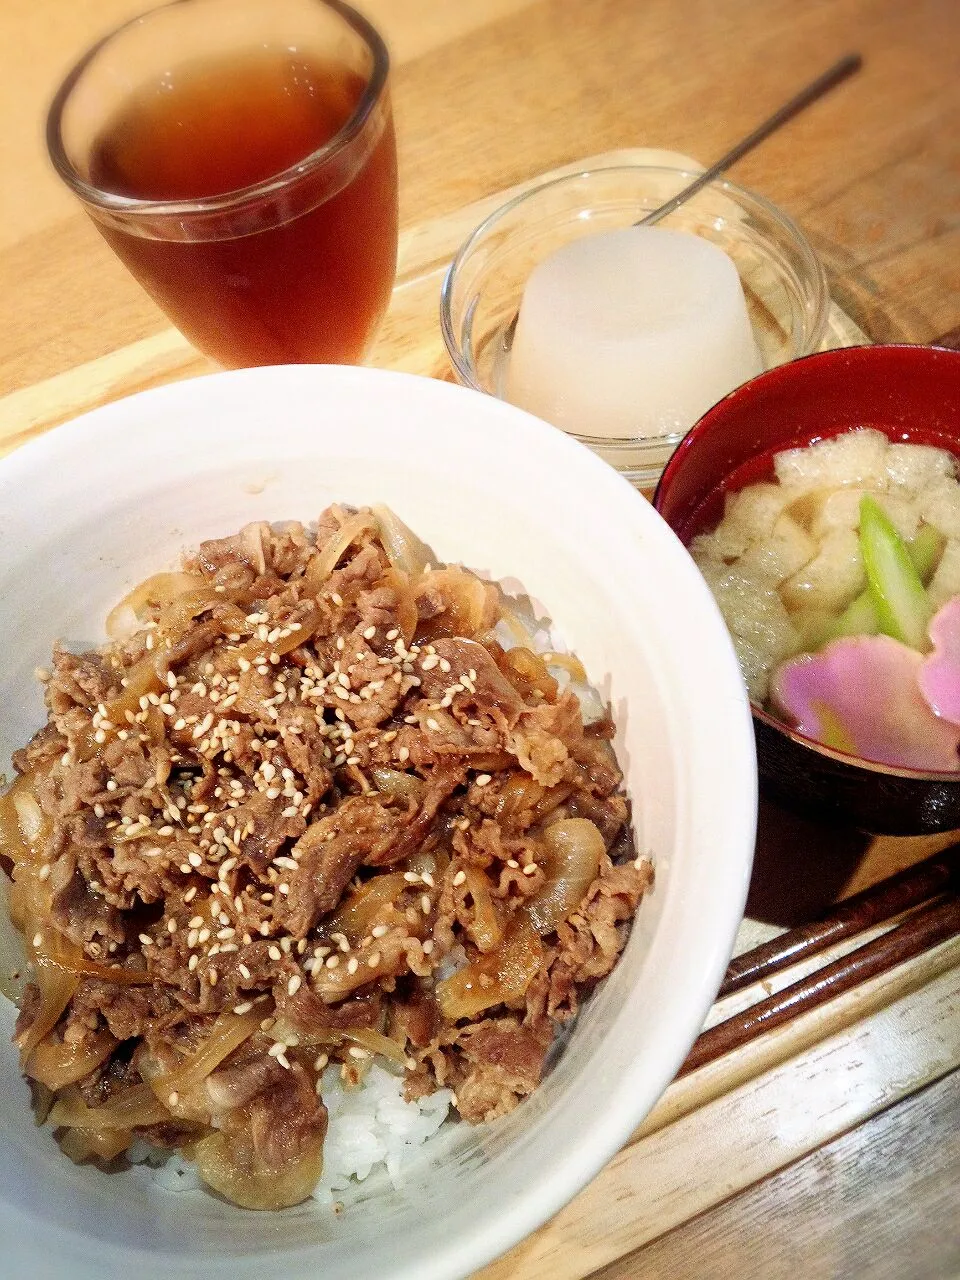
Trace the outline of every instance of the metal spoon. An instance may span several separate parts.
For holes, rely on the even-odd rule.
[[[681,206],[723,172],[795,116],[838,84],[859,70],[863,64],[860,53],[851,53],[842,58],[785,103],[689,184],[669,200],[632,225],[640,227],[654,225]],[[501,344],[504,353],[511,350],[519,312],[503,332]]]
[[[857,52],[845,56],[809,84],[735,145],[718,160],[672,198],[633,225],[640,226],[653,225],[675,210],[783,125],[831,89],[861,68],[863,59]]]

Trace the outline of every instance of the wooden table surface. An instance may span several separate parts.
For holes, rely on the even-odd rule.
[[[780,205],[800,222],[827,264],[833,295],[874,339],[928,340],[960,325],[960,5],[954,0],[502,0],[364,0],[393,50],[403,225],[419,224],[577,158],[625,146],[665,147],[708,160],[848,49],[864,53],[865,70],[740,164],[735,177]],[[820,1038],[796,1034],[786,1055],[755,1059],[747,1090],[777,1086],[778,1126],[765,1139],[767,1112],[730,1111],[731,1102],[666,1101],[671,1116],[647,1123],[645,1143],[633,1145],[554,1223],[482,1274],[490,1280],[625,1280],[629,1277],[946,1277],[960,1274],[960,1048],[956,1028],[960,997],[955,952],[930,958],[900,995],[839,1008]],[[0,437],[17,434],[12,408],[29,388],[168,329],[166,320],[112,256],[48,165],[42,139],[43,112],[62,72],[91,40],[143,7],[142,0],[5,0],[0,7],[0,85],[6,125],[0,139]],[[750,908],[757,921],[784,924],[926,852],[930,843],[889,841],[870,844],[791,825],[768,813]],[[846,1107],[843,1081],[867,1070],[870,1104]],[[823,1068],[825,1085],[792,1112],[788,1104]]]

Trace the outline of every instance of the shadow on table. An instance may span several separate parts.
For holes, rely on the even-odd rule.
[[[843,893],[870,847],[873,839],[864,833],[823,826],[791,814],[761,799],[758,817],[757,845],[746,911],[750,918],[783,927],[793,927],[823,915]]]

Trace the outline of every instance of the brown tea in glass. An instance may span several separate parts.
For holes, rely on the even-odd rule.
[[[48,137],[52,158],[116,253],[189,340],[224,366],[303,362],[357,362],[362,358],[389,302],[396,262],[397,188],[395,144],[387,90],[387,54],[378,36],[363,18],[333,0],[180,0],[123,27],[92,50],[71,73],[50,110]]]

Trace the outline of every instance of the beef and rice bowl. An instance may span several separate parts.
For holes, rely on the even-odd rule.
[[[360,1087],[375,1062],[401,1080],[409,1101],[446,1089],[465,1122],[502,1117],[538,1086],[550,1045],[591,988],[614,967],[652,871],[634,852],[608,713],[585,720],[576,689],[587,681],[577,660],[506,640],[505,622],[518,629],[514,603],[495,585],[458,566],[442,566],[389,511],[333,507],[314,526],[256,524],[199,548],[179,570],[143,582],[109,617],[105,647],[76,655],[59,646],[43,679],[49,721],[13,759],[18,776],[0,802],[0,860],[11,874],[10,911],[32,962],[15,1036],[38,1116],[49,1121],[73,1160],[115,1161],[143,1141],[187,1156],[208,1186],[242,1207],[278,1209],[309,1197],[321,1176],[331,1070],[344,1089]]]

